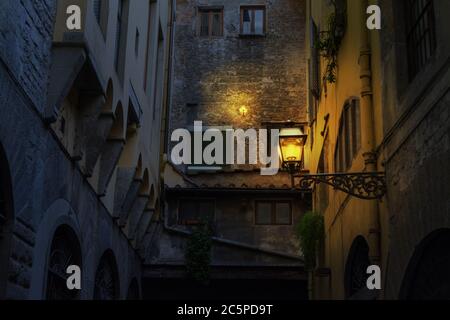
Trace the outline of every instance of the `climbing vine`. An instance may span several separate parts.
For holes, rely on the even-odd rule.
[[[304,257],[305,263],[305,267],[309,270],[313,270],[316,265],[316,258],[317,250],[319,243],[323,240],[324,236],[324,220],[322,215],[318,213],[314,212],[307,212],[302,218],[297,226],[296,231]]]
[[[190,277],[204,284],[209,283],[211,258],[212,238],[212,233],[209,221],[205,220],[202,223],[195,227],[188,241],[185,256],[187,272]]]
[[[346,23],[346,8],[345,1],[339,0],[331,0],[331,2],[334,7],[334,11],[329,16],[327,20],[327,30],[321,31],[315,45],[321,57],[325,59],[327,64],[323,78],[324,83],[328,83],[332,84],[336,82],[337,78],[337,59],[340,46],[345,33]]]

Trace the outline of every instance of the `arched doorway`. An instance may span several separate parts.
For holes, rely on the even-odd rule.
[[[367,273],[367,269],[370,265],[369,248],[367,241],[362,236],[358,236],[353,242],[348,255],[345,271],[345,291],[346,299],[369,299],[371,298],[366,296],[367,290],[367,281],[368,277]]]
[[[120,289],[119,282],[117,265],[116,260],[112,251],[108,249],[103,255],[101,259],[97,268],[95,279],[94,300],[116,300],[120,298]]]
[[[140,292],[138,283],[136,279],[133,279],[128,290],[127,296],[127,300],[133,300],[131,301],[139,300],[140,298]]]
[[[0,299],[4,299],[6,292],[6,288],[8,273],[8,262],[10,253],[12,229],[14,220],[14,212],[11,177],[7,157],[0,143]]]
[[[450,229],[441,229],[432,233],[423,240],[420,243],[416,248],[407,268],[403,282],[400,297],[401,299],[420,300],[450,300]]]
[[[68,274],[66,272],[68,266],[75,265],[82,268],[82,263],[81,248],[77,237],[74,231],[68,225],[61,225],[56,231],[52,241],[48,262],[47,276],[46,297],[49,300],[75,300],[80,298],[80,290],[68,290],[67,285]]]

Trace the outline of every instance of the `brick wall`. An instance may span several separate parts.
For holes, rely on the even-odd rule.
[[[174,52],[175,57],[171,115],[171,130],[193,124],[193,120],[203,120],[205,125],[230,125],[236,128],[262,127],[260,122],[293,120],[301,121],[306,119],[306,72],[304,40],[305,34],[305,2],[296,0],[250,1],[228,0],[178,0],[177,5],[177,15]],[[240,37],[240,4],[259,4],[266,3],[267,15],[267,32],[265,37],[255,38]],[[197,36],[197,7],[198,6],[224,6],[224,36],[217,38],[205,38]],[[247,117],[242,117],[239,112],[240,106],[247,106],[248,112]]]

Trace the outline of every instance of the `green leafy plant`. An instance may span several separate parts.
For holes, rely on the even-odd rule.
[[[323,240],[324,236],[324,220],[322,215],[318,213],[314,212],[307,212],[302,218],[296,227],[296,231],[304,257],[305,263],[305,267],[309,270],[315,269],[316,264],[316,256],[317,250],[319,243]]]
[[[335,83],[337,79],[337,59],[340,46],[345,33],[346,23],[346,8],[342,3],[342,1],[332,0],[332,3],[334,7],[334,12],[329,15],[327,22],[327,30],[320,33],[315,45],[320,54],[327,62],[325,73],[323,77],[323,82]]]
[[[185,256],[187,272],[189,276],[198,281],[205,284],[209,283],[211,258],[212,240],[212,233],[210,225],[208,221],[204,220],[194,229],[188,241]]]

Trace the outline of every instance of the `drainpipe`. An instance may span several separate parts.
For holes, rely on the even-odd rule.
[[[362,9],[361,16],[362,27],[361,25],[361,44],[359,61],[360,67],[361,93],[361,133],[363,153],[365,164],[365,170],[368,172],[377,172],[377,157],[376,152],[374,122],[373,97],[371,59],[372,51],[371,51],[369,31],[366,26],[366,9],[368,6],[368,0],[361,0]],[[369,233],[368,237],[369,247],[369,255],[371,263],[379,265],[381,261],[380,246],[380,225],[378,205],[377,200],[372,200],[367,203],[367,213],[369,221]]]

